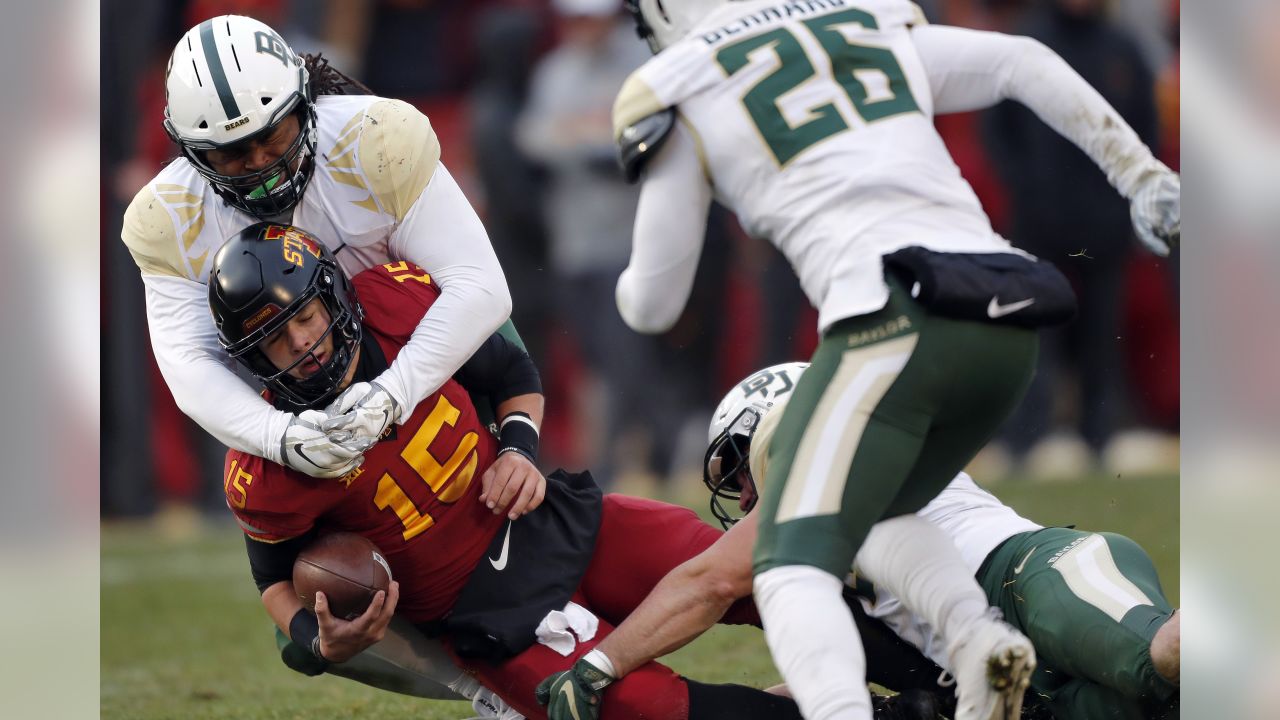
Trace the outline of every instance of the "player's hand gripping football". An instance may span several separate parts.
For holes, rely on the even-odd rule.
[[[400,418],[401,406],[377,381],[370,383],[362,382],[353,384],[344,391],[324,410],[329,417],[321,426],[322,430],[329,435],[330,439],[345,446],[357,448],[362,453],[374,445],[388,428]]]
[[[1162,170],[1152,173],[1144,178],[1131,200],[1131,218],[1137,236],[1150,251],[1160,256],[1167,256],[1171,248],[1177,246],[1180,240],[1180,180],[1177,174],[1162,166]]]
[[[282,464],[307,475],[320,478],[340,477],[352,471],[363,462],[362,450],[334,442],[321,427],[328,418],[322,411],[307,410],[293,417],[281,438],[280,455]]]
[[[546,484],[545,478],[532,461],[519,452],[511,450],[500,453],[481,478],[481,493],[478,499],[496,514],[506,512],[509,519],[514,520],[538,507],[544,499]]]
[[[597,720],[602,700],[601,694],[604,688],[614,681],[613,677],[589,662],[585,657],[575,662],[570,669],[547,677],[536,687],[535,696],[539,704],[547,707],[548,720]]]
[[[333,663],[344,662],[383,639],[398,602],[400,584],[393,580],[386,591],[379,591],[361,616],[349,621],[335,617],[330,611],[327,599],[323,592],[316,592],[315,611],[319,627],[319,649],[324,660]]]

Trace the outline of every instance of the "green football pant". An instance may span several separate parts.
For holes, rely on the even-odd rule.
[[[1033,373],[1038,345],[1037,333],[1027,329],[946,318],[932,314],[912,298],[894,281],[887,306],[876,312],[843,320],[829,328],[792,394],[770,446],[761,503],[760,528],[754,559],[754,573],[785,565],[812,565],[843,579],[872,524],[882,519],[917,511],[930,501],[985,445],[1021,399]]]
[[[1151,640],[1173,613],[1148,554],[1130,538],[1110,533],[1090,533],[1064,528],[1048,528],[1011,537],[988,556],[977,576],[992,605],[1001,609],[1006,620],[1025,633],[1037,649],[1038,667],[1032,678],[1032,690],[1045,699],[1059,720],[1157,717],[1157,709],[1174,702],[1177,689],[1155,671],[1150,653]]]

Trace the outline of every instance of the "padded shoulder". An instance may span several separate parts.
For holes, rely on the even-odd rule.
[[[674,109],[668,108],[642,118],[634,123],[624,127],[618,137],[619,162],[627,182],[634,183],[639,177],[645,164],[661,147],[669,135],[675,124],[676,114]]]
[[[364,115],[360,139],[360,165],[383,209],[401,221],[420,196],[430,181],[440,160],[441,150],[439,141],[427,117],[412,105],[398,100],[381,100],[369,106]]]

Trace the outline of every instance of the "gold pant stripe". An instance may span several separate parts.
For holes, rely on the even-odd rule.
[[[1146,594],[1123,575],[1119,570],[1104,537],[1096,534],[1090,536],[1055,560],[1052,565],[1062,576],[1073,594],[1118,622],[1134,607],[1153,604]]]
[[[871,414],[909,360],[918,336],[913,333],[902,337],[845,352],[835,373],[825,390],[808,422],[788,475],[775,522],[780,523],[801,518],[835,514],[839,512],[852,461]]]

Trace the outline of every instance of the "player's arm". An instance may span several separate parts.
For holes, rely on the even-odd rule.
[[[233,364],[222,347],[208,307],[208,288],[177,268],[184,262],[173,257],[179,242],[171,219],[149,186],[140,191],[125,213],[122,237],[140,271],[145,288],[146,310],[154,357],[179,408],[221,442],[237,450],[278,462],[286,463],[312,475],[329,477],[343,474],[359,463],[358,456],[327,442],[323,434],[298,424],[294,415],[275,410],[231,370]],[[283,449],[306,442],[311,462],[294,465],[298,458]]]
[[[735,601],[750,595],[752,590],[751,557],[757,529],[756,513],[752,511],[704,551],[674,569],[659,582],[641,604],[595,648],[609,658],[615,677],[621,677],[647,662],[684,646],[713,626]]]
[[[1111,184],[1133,204],[1133,220],[1140,239],[1157,254],[1164,254],[1179,240],[1179,181],[1177,175],[1159,161],[1120,114],[1055,52],[1033,38],[951,27],[926,25],[912,29],[912,38],[927,73],[937,113],[963,112],[990,107],[1006,99],[1015,100],[1032,110],[1041,120],[1082,149],[1104,171]]]
[[[370,106],[361,137],[360,162],[384,211],[394,215],[396,222],[387,250],[392,257],[408,260],[427,270],[441,292],[393,363],[376,379],[400,408],[402,417],[449,378],[509,316],[512,301],[503,272],[483,225],[456,182],[439,161],[440,145],[426,117],[407,103],[388,100]]]
[[[712,199],[712,189],[703,171],[693,134],[677,121],[667,133],[662,145],[645,164],[633,235],[633,246],[629,263],[619,279],[616,290],[616,300],[620,314],[631,328],[641,333],[660,333],[669,329],[679,318],[690,295],[705,234],[708,213]]]
[[[274,409],[229,368],[230,360],[219,343],[209,310],[206,285],[179,277],[144,275],[146,309],[153,352],[160,370],[179,408],[218,440],[232,448],[276,462],[281,462],[280,440],[292,418],[291,414]]]
[[[714,625],[737,599],[751,595],[751,555],[756,533],[755,513],[750,513],[707,549],[669,572],[618,627],[570,668],[544,678],[534,693],[539,703],[549,707],[549,716],[557,718],[579,717],[579,706],[596,707],[595,717],[607,686],[649,661],[682,647]]]
[[[513,520],[539,506],[545,494],[545,479],[536,466],[540,430],[544,412],[544,400],[538,369],[525,350],[500,333],[494,333],[460,369],[455,378],[470,392],[483,394],[495,402],[499,428],[499,455],[482,477],[482,491],[478,499],[496,513],[505,512]]]
[[[315,614],[303,608],[292,583],[292,568],[298,554],[314,536],[313,532],[279,542],[266,542],[246,536],[246,547],[254,580],[262,594],[261,598],[266,611],[278,627],[296,644],[311,651],[320,660],[338,663],[344,662],[382,639],[398,602],[398,583],[393,581],[388,590],[378,592],[363,615],[350,621],[335,618],[328,610],[327,600],[322,593],[317,593]]]

